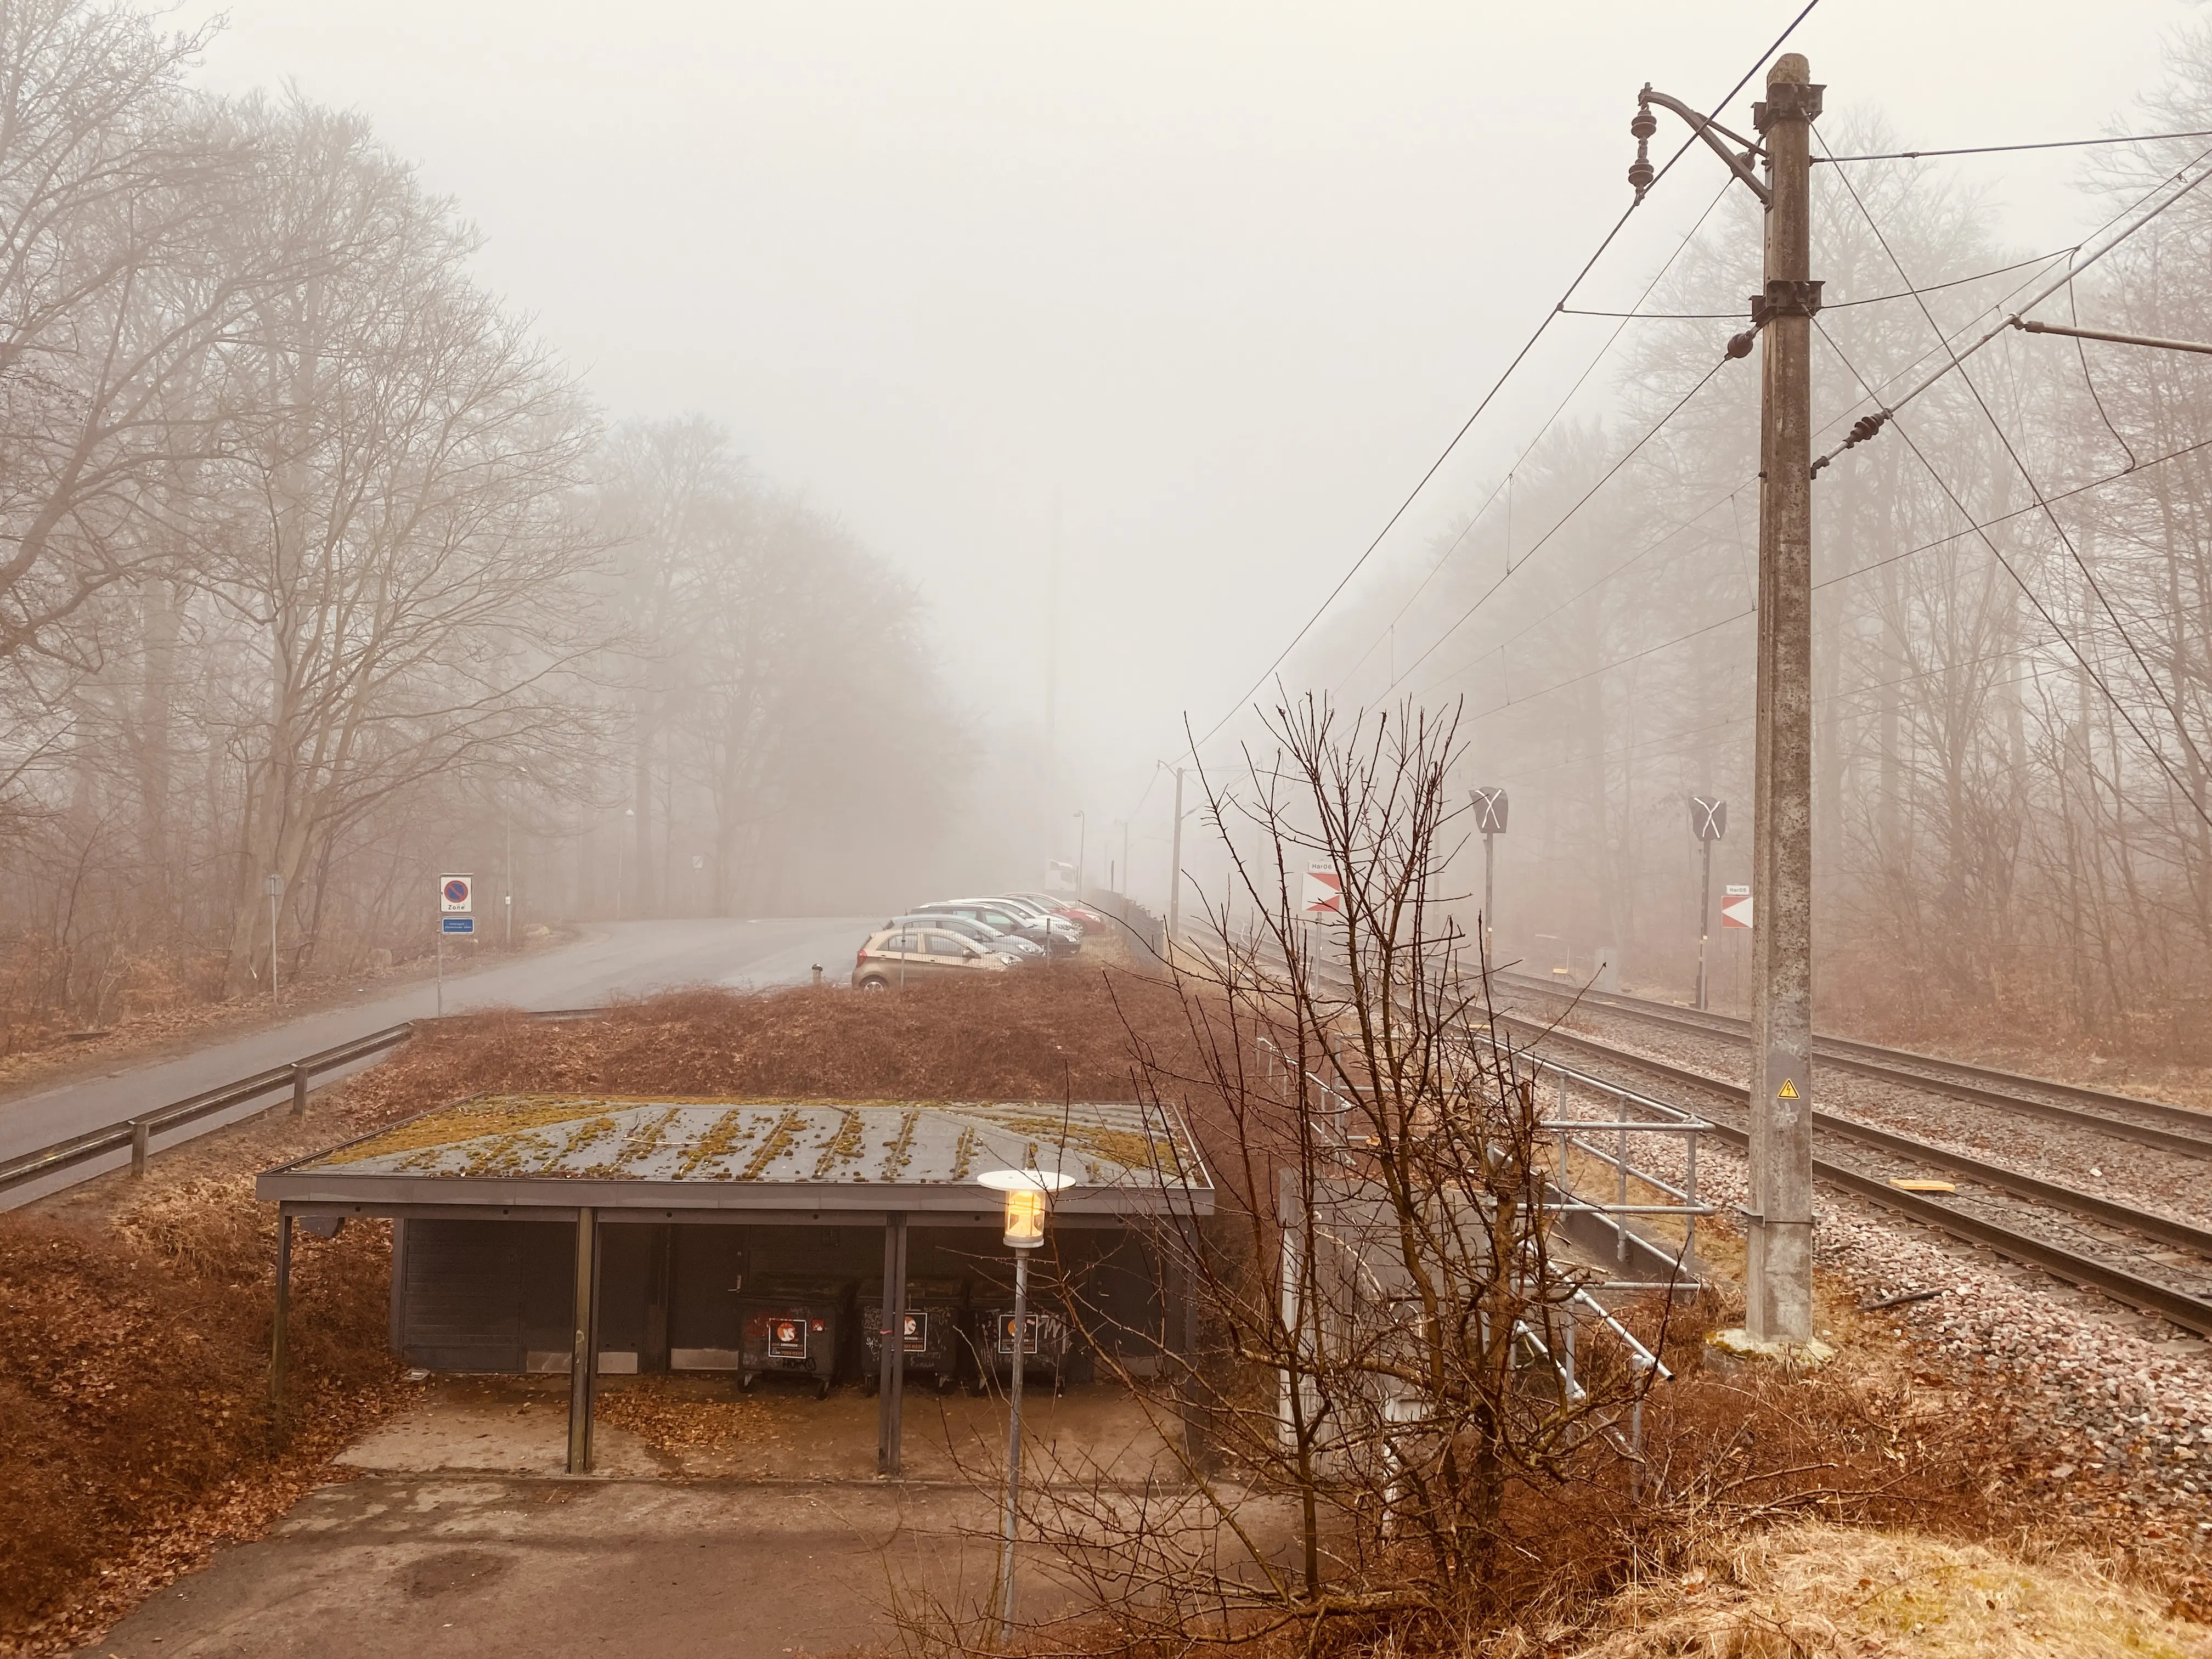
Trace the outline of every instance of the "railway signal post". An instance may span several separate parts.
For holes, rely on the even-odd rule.
[[[1494,842],[1496,836],[1506,831],[1510,805],[1505,789],[1498,787],[1482,787],[1473,789],[1471,798],[1477,830],[1482,835],[1484,849],[1484,900],[1480,925],[1482,968],[1486,974],[1492,967],[1494,953]]]
[[[1696,981],[1696,1007],[1702,1012],[1708,1008],[1709,965],[1708,961],[1711,918],[1711,886],[1712,848],[1715,842],[1725,836],[1727,802],[1716,798],[1693,796],[1689,799],[1692,834],[1700,844],[1702,862],[1699,918],[1699,936]]]

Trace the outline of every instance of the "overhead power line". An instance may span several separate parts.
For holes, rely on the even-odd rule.
[[[2014,519],[2045,511],[2045,503],[2056,503],[2140,476],[2157,467],[2212,448],[2212,437],[2188,444],[2131,467],[2048,495],[2044,501],[1973,521],[1954,496],[1951,502],[1970,519],[1966,526],[1832,575],[1813,584],[1818,592],[1877,569],[1969,538],[1986,538],[1986,532]],[[1470,721],[1486,719],[1734,624],[1756,617],[1756,606],[1746,606],[1677,635],[1606,661],[1572,676],[1466,715]],[[1482,655],[1495,654],[1534,631],[1542,617]],[[1463,665],[1441,678],[1447,678],[1472,665]]]
[[[1616,239],[1649,190],[1667,175],[1698,141],[1695,133],[1686,139],[1613,224],[1562,293],[1483,396],[1473,411],[1366,547],[1312,613],[1253,683],[1192,747],[1200,747],[1218,734],[1278,670],[1363,568],[1546,333],[1554,318]],[[1716,117],[1787,41],[1821,2],[1809,0],[1715,106]]]
[[[1600,476],[1551,527],[1522,556],[1521,561],[1483,590],[1466,610],[1433,641],[1384,688],[1380,696],[1387,697],[1475,615],[1516,571],[1525,569],[1535,556],[1695,398],[1731,358],[1725,355],[1717,359],[1692,386]]]
[[[1968,284],[2043,264],[2075,250],[2069,248],[1923,288],[1852,300],[1836,301],[1824,298],[1820,307],[1825,311],[1888,302]],[[1742,320],[1747,313],[1742,311],[1692,313],[1650,313],[1639,311],[1619,312],[1593,310],[1562,307],[1563,314],[1643,320]]]
[[[1885,406],[1872,385],[1862,380],[1869,399],[1875,404],[1875,412],[1855,427],[1846,442],[1814,460],[1812,469],[1815,475],[1846,450],[1872,436],[1900,410],[1953,373],[1960,371],[1967,360],[2013,325],[2008,316],[1971,342],[1963,350],[1954,349],[1940,327],[1936,330],[1947,361]],[[2012,316],[2023,316],[2065,287],[2173,206],[2212,179],[2212,167],[2206,167],[2192,180],[2143,214],[2090,254],[2070,260],[2067,270],[2016,308]],[[2174,184],[2212,157],[2212,149],[2207,149],[2146,194],[2144,200]],[[1850,189],[1848,175],[1840,173],[1836,176]],[[1871,227],[1872,215],[1865,214]]]
[[[1548,434],[1625,331],[1625,323],[1615,328],[1560,399],[1531,439],[1523,445],[1505,473],[1455,536],[1394,616],[1352,665],[1337,678],[1338,683],[1350,680],[1398,625],[1503,493],[1506,501],[1506,560],[1509,574],[1513,568],[1511,538],[1512,486],[1516,471]],[[1638,303],[1655,291],[1732,186],[1733,179],[1727,180],[1644,287]],[[1569,310],[1563,314],[1583,314]]]
[[[2029,491],[2129,653],[2173,722],[2174,735],[2186,750],[2200,777],[2207,771],[2205,758],[2191,734],[2180,709],[2175,706],[2160,679],[2153,671],[2108,596],[2049,502],[2018,449],[1972,378],[1954,357],[1961,379],[2014,467]],[[2153,744],[2106,686],[2103,679],[2045,608],[2039,596],[2023,580],[1986,533],[1983,541],[2029,599],[2031,604],[2075,654],[2098,688],[2142,740],[2158,764],[2209,827],[2212,827],[2212,813],[2173,770],[2162,749]],[[1837,175],[1902,281],[1911,286],[1911,279],[1883,230],[1849,179],[1847,175]],[[1820,332],[1851,373],[1870,393],[1871,388],[1822,326]],[[1920,308],[1931,330],[1941,338],[1944,332],[1923,303]],[[1911,444],[1914,453],[1934,478],[1936,472],[1917,444]],[[1938,478],[1939,487],[1951,496],[1949,486]],[[2181,198],[2178,195],[2161,206],[2158,212]],[[1960,506],[1961,516],[1972,519]]]
[[[2171,140],[2212,137],[2212,129],[2151,134],[2112,136],[2083,139],[2049,141],[1847,155],[1826,155],[1814,157],[1814,161],[1840,164],[1900,160],[1913,160],[1964,155],[2152,143]]]

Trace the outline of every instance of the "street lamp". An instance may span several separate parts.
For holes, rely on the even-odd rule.
[[[1042,1245],[1050,1194],[1073,1184],[1073,1177],[1058,1172],[1003,1169],[985,1172],[977,1177],[978,1184],[1002,1193],[1004,1200],[1004,1243],[1014,1252],[1015,1279],[1009,1426],[999,1589],[1001,1644],[1010,1638],[1015,1608],[1014,1557],[1020,1472],[1021,1409],[1025,1357],[1030,1350],[1027,1280],[1029,1252]]]
[[[1085,895],[1085,854],[1087,842],[1087,822],[1084,810],[1078,809],[1073,815],[1079,823],[1079,855],[1077,869],[1076,899],[1079,903],[1083,902]]]

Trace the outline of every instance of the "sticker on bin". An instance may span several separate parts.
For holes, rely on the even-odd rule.
[[[998,1316],[998,1352],[1011,1355],[1014,1351],[1014,1316],[1007,1312]],[[1039,1316],[1031,1314],[1025,1316],[1022,1352],[1026,1354],[1039,1353]]]
[[[908,1312],[902,1315],[902,1340],[903,1350],[909,1352],[922,1352],[927,1350],[927,1316],[926,1313]]]
[[[805,1358],[807,1352],[807,1322],[802,1319],[774,1319],[769,1322],[769,1351],[771,1356],[778,1358]]]

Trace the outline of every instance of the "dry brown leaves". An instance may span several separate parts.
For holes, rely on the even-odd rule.
[[[634,1432],[656,1450],[672,1454],[702,1451],[725,1452],[762,1444],[775,1437],[773,1416],[758,1400],[696,1399],[668,1386],[670,1378],[641,1377],[620,1390],[603,1389],[595,1403],[599,1421]]]

